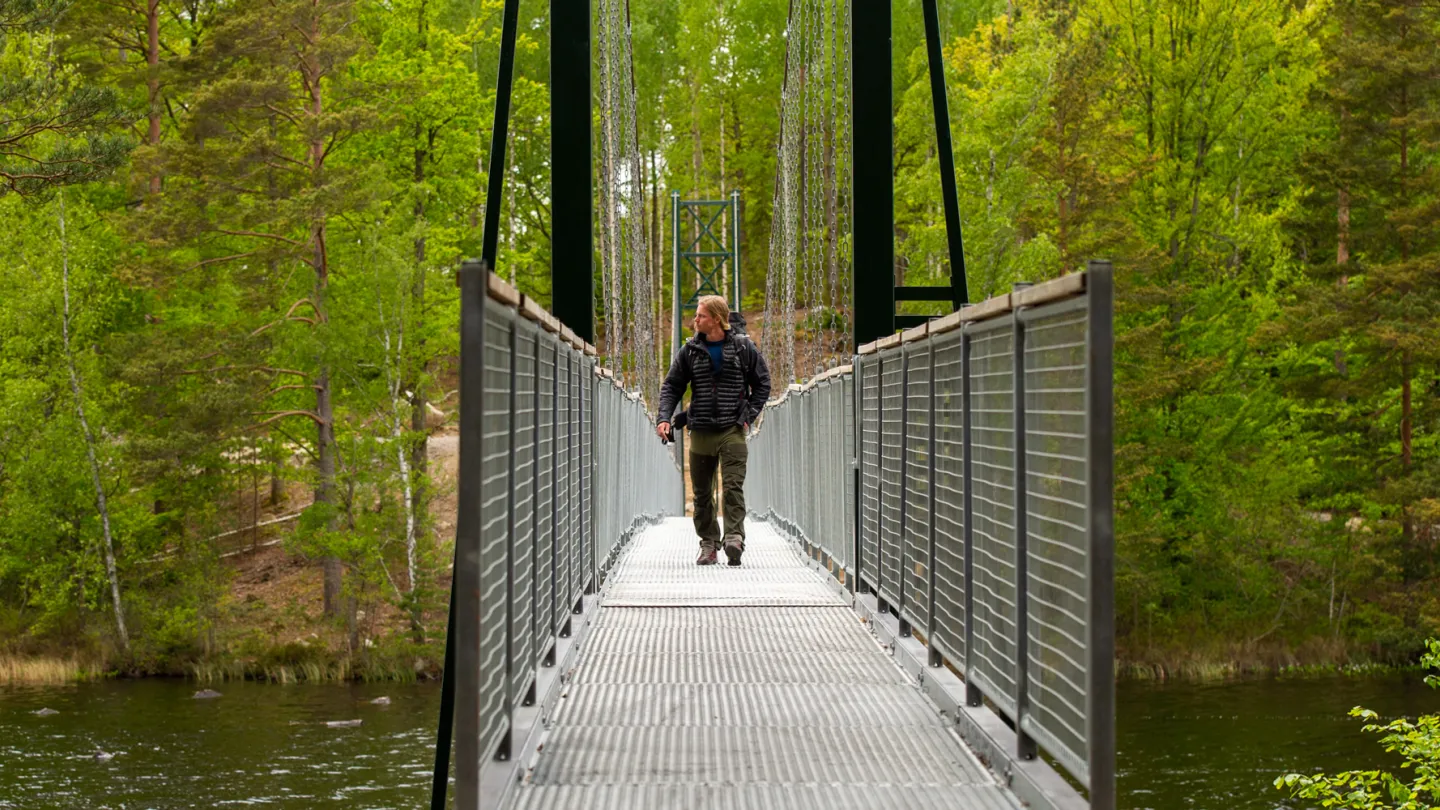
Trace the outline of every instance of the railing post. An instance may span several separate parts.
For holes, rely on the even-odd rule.
[[[936,363],[935,340],[933,336],[925,342],[928,353],[928,370],[927,397],[929,434],[927,444],[927,495],[929,507],[929,523],[927,531],[927,543],[929,564],[927,570],[927,587],[928,591],[926,639],[928,650],[928,666],[939,667],[943,665],[943,657],[935,646],[935,630],[938,622],[936,617],[937,519],[936,497],[937,493],[936,474],[937,431],[936,418]]]
[[[1017,308],[1013,313],[1012,407],[1014,500],[1016,622],[1015,627],[1016,672],[1014,701],[1016,709],[1016,756],[1023,760],[1033,760],[1038,754],[1036,743],[1024,730],[1024,721],[1028,712],[1028,680],[1029,676],[1028,643],[1028,546],[1025,393],[1025,329],[1022,317],[1023,308]],[[1029,282],[1015,282],[1014,290],[1030,287]]]
[[[517,381],[516,364],[518,333],[517,323],[511,321],[506,348],[509,352],[507,406],[510,424],[506,465],[506,521],[505,566],[506,572],[504,630],[505,648],[504,681],[504,706],[507,717],[505,729],[496,752],[496,759],[503,761],[509,760],[512,747],[514,706],[516,699],[514,683],[516,641],[514,637],[515,590],[514,586],[515,572],[515,462],[517,454],[518,435],[514,427],[514,417],[517,407]]]
[[[1110,262],[1096,262],[1088,264],[1086,280],[1088,313],[1087,380],[1088,445],[1087,454],[1091,464],[1088,497],[1090,560],[1088,603],[1090,607],[1087,706],[1091,810],[1114,810],[1116,803],[1114,641],[1113,412],[1113,277]]]
[[[903,614],[907,606],[907,584],[909,580],[907,564],[908,531],[907,522],[908,459],[909,437],[909,382],[910,350],[907,344],[902,343],[899,349],[900,363],[900,422],[898,457],[898,488],[899,512],[897,524],[898,556],[896,596],[899,602],[895,610],[899,623],[899,636],[912,637],[912,626]]]
[[[860,579],[860,534],[862,525],[861,494],[861,469],[860,464],[862,453],[863,377],[861,355],[852,355],[852,382],[851,399],[852,417],[849,435],[849,475],[851,483],[851,505],[852,525],[849,539],[851,573],[848,584],[852,594],[862,593]]]
[[[853,565],[855,581],[855,593],[868,593],[863,574],[863,541],[862,537],[864,529],[863,484],[864,454],[864,413],[863,409],[865,385],[865,375],[864,366],[868,361],[865,356],[856,354],[854,358],[855,380],[853,391],[854,420],[852,434],[854,445],[853,472],[854,488],[854,502],[853,506],[855,518],[854,533]]]
[[[599,380],[592,367],[587,367],[582,354],[582,368],[585,372],[585,387],[589,393],[589,407],[586,413],[586,420],[590,426],[590,440],[587,444],[587,467],[589,475],[586,484],[586,496],[589,506],[586,523],[586,535],[590,550],[589,554],[591,587],[588,592],[595,593],[600,587],[600,562],[596,527],[598,520],[597,510],[599,506],[596,490],[596,479],[599,468],[599,461],[596,447],[598,443],[599,429],[596,405],[598,400]]]
[[[880,613],[888,612],[889,606],[881,593],[884,577],[883,563],[884,549],[883,515],[885,482],[883,478],[884,434],[883,430],[885,409],[884,394],[884,374],[886,364],[882,355],[877,351],[872,356],[877,367],[876,382],[877,417],[876,421],[877,451],[875,459],[876,471],[876,549],[875,572],[872,588],[876,596],[877,608]]]
[[[551,503],[552,563],[551,620],[557,615],[563,596],[560,592],[560,582],[561,538],[559,530],[560,493],[565,489],[567,483],[560,481],[559,459],[561,455],[559,402],[560,398],[561,356],[560,344],[556,342],[554,346],[554,363],[552,367],[552,440],[554,451],[552,455],[552,496]],[[571,634],[570,612],[566,611],[557,630],[558,638],[569,638]]]
[[[566,485],[570,487],[571,509],[569,523],[574,540],[571,567],[572,576],[571,593],[576,595],[571,607],[572,615],[583,614],[583,595],[585,591],[583,512],[579,500],[584,493],[576,492],[574,488],[583,484],[583,457],[581,420],[583,416],[583,398],[582,387],[575,380],[581,364],[571,352],[567,360],[567,374],[570,393],[568,400],[570,411],[567,421],[572,455],[571,464],[575,472],[573,480]]]
[[[973,420],[971,366],[972,341],[969,324],[962,326],[961,343],[962,426],[963,534],[963,570],[965,617],[964,635],[966,690],[966,705],[976,707],[983,705],[983,695],[971,678],[975,659],[974,650],[975,624],[974,569],[973,452],[972,429]]]
[[[534,436],[531,443],[532,451],[531,568],[531,610],[532,638],[540,638],[538,628],[545,627],[547,637],[551,628],[543,623],[549,616],[542,616],[539,592],[540,574],[539,544],[541,515],[540,487],[540,427],[542,415],[540,397],[541,353],[543,342],[543,330],[536,328],[534,339],[533,366],[533,417],[532,421]],[[547,661],[553,653],[546,653]]]
[[[481,528],[483,524],[483,466],[486,300],[489,268],[485,263],[468,261],[463,264],[458,279],[461,288],[460,435],[459,479],[455,569],[454,666],[455,758],[461,764],[456,773],[456,806],[475,807],[479,801],[479,767],[484,756],[479,747],[481,694],[479,644],[482,630],[480,616]],[[446,781],[440,781],[436,791],[443,791]],[[441,780],[437,755],[436,781]]]

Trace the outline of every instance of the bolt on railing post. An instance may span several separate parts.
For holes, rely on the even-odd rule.
[[[1025,330],[1023,318],[1024,307],[1017,307],[1013,313],[1012,406],[1014,501],[1016,623],[1015,628],[1016,671],[1014,700],[1015,706],[1016,756],[1023,760],[1033,760],[1038,754],[1036,743],[1024,729],[1029,709],[1028,692],[1029,667],[1028,652],[1028,545],[1025,395]],[[1016,282],[1013,289],[1018,290],[1031,286],[1028,282]]]

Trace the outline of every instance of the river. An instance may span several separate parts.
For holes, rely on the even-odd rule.
[[[174,808],[255,805],[291,808],[414,808],[426,805],[439,691],[433,684],[277,685],[234,683],[219,686],[220,699],[194,700],[195,685],[173,680],[108,681],[67,687],[0,689],[0,808]],[[1358,703],[1390,716],[1440,712],[1440,694],[1425,687],[1417,675],[1251,680],[1216,684],[1120,684],[1118,718],[1121,807],[1125,810],[1274,810],[1291,807],[1270,783],[1282,772],[1382,766],[1392,762],[1345,712]],[[331,727],[327,722],[355,720],[359,726]],[[40,708],[56,709],[58,715],[36,716]],[[114,756],[97,761],[97,748]],[[370,702],[388,696],[388,706]]]

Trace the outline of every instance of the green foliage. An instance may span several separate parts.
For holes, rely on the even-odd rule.
[[[442,616],[443,530],[432,513],[439,489],[426,458],[431,407],[453,407],[457,260],[479,252],[502,1],[432,0],[135,4],[0,0],[0,176],[12,174],[0,210],[0,613],[19,653],[61,644],[96,652],[115,649],[98,509],[61,334],[62,260],[69,255],[73,356],[108,505],[134,656],[114,668],[278,677],[362,675],[366,656],[408,673]],[[1073,2],[946,3],[939,7],[971,298],[977,299],[1108,257],[1117,266],[1117,626],[1122,657],[1157,666],[1191,654],[1214,659],[1196,672],[1360,660],[1409,661],[1440,628],[1440,353],[1440,237],[1431,225],[1440,200],[1437,11],[1397,0]],[[744,312],[762,308],[789,2],[636,0],[631,5],[644,214],[657,271],[667,267],[669,191],[705,198],[738,189],[744,198]],[[523,5],[497,270],[543,304],[550,297],[548,8]],[[897,278],[914,285],[941,284],[949,271],[919,0],[893,3]],[[231,603],[226,554],[254,519],[305,511],[303,520],[282,525],[286,549],[342,572],[338,615],[317,619],[298,601]],[[303,626],[346,652],[321,660],[269,653]],[[386,634],[360,622],[383,606],[402,609],[409,628]],[[69,251],[58,242],[58,186],[65,186]],[[812,310],[800,331],[835,327],[834,313]],[[257,664],[226,670],[226,651]]]
[[[134,142],[124,130],[131,117],[113,88],[86,83],[72,64],[56,64],[55,53],[59,44],[53,28],[64,14],[66,4],[48,0],[0,0],[0,194],[8,192],[25,196],[37,196],[56,187],[103,179],[126,161]]]
[[[1440,715],[1425,715],[1413,720],[1402,718],[1383,723],[1374,711],[1356,706],[1349,715],[1368,721],[1364,728],[1366,732],[1383,734],[1380,741],[1386,751],[1400,756],[1407,774],[1400,776],[1382,770],[1348,771],[1332,775],[1319,774],[1308,776],[1293,773],[1277,778],[1274,783],[1277,788],[1289,790],[1293,797],[1320,800],[1322,807],[1352,810],[1430,810],[1440,806]],[[1422,666],[1440,669],[1440,640],[1430,639],[1427,643],[1428,651],[1422,658]],[[1433,688],[1440,688],[1440,677],[1429,675],[1425,682]]]

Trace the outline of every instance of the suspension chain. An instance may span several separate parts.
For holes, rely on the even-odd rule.
[[[597,215],[601,263],[606,362],[622,385],[631,390],[652,391],[660,385],[653,310],[654,292],[650,283],[648,237],[644,222],[645,204],[641,182],[641,163],[628,0],[599,0],[597,7],[596,43],[600,78],[600,183]]]
[[[790,383],[847,361],[851,353],[852,291],[852,153],[851,0],[792,0],[786,35],[787,45],[765,296],[765,340],[776,379]],[[797,313],[805,312],[805,322],[797,323]],[[797,330],[804,340],[796,347]]]

